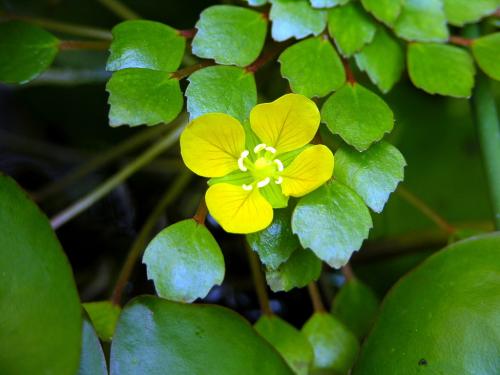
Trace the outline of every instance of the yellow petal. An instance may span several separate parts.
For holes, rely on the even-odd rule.
[[[263,143],[276,149],[278,153],[282,153],[294,150],[307,144],[312,140],[319,126],[320,120],[320,113],[315,103],[309,99],[302,95],[294,94],[287,94],[270,103],[259,104],[253,108],[250,114],[250,121],[252,129],[258,136]]]
[[[295,197],[300,197],[316,189],[332,177],[333,172],[334,158],[332,153],[325,145],[314,145],[306,149],[299,154],[288,167],[285,168],[281,175],[283,177],[282,188],[284,194]]]
[[[201,116],[192,121],[183,132],[180,138],[181,154],[186,166],[195,173],[201,176],[208,177],[221,177],[239,168],[237,161],[241,153],[245,148],[245,135],[243,127],[236,119],[226,114],[220,113],[209,113]]]
[[[240,186],[224,183],[219,183],[209,187],[206,193],[206,201],[209,212],[219,224],[223,227],[226,232],[235,233],[252,233],[266,228],[271,223],[273,216],[273,211],[271,206],[259,192],[256,188],[250,191],[246,191]]]

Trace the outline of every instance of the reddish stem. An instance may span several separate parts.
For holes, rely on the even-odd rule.
[[[204,196],[202,196],[199,205],[195,214],[193,218],[198,224],[203,225],[204,225],[208,211],[206,204],[206,202]]]
[[[356,80],[353,72],[349,65],[349,63],[347,59],[343,59],[342,61],[343,63],[346,75],[347,81],[349,83],[352,85],[356,83]]]
[[[69,40],[63,40],[65,41],[60,41],[59,45],[59,49],[62,50],[106,50],[110,47],[110,42],[106,41],[91,41]]]
[[[453,44],[467,47],[471,45],[473,41],[473,39],[470,39],[458,36],[453,36],[453,35],[449,37],[449,42]]]
[[[249,73],[254,73],[257,71],[270,61],[285,48],[289,45],[287,44],[281,44],[275,43],[266,51],[254,62],[246,67],[245,70]]]
[[[186,77],[187,77],[196,71],[208,66],[214,65],[213,61],[208,60],[179,70],[175,72],[171,73],[170,77],[174,79],[180,80]]]
[[[347,281],[352,280],[355,276],[352,269],[351,265],[348,263],[343,267],[342,267],[341,271]]]
[[[191,39],[192,38],[196,35],[197,31],[196,27],[191,29],[179,30],[178,33],[183,37],[187,39]]]

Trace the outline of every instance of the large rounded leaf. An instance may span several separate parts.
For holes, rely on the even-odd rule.
[[[5,176],[0,176],[0,350],[0,371],[1,375],[34,374],[44,374],[73,375],[78,367],[80,352],[81,326],[82,322],[80,303],[70,267],[58,241],[47,219],[13,180]]]
[[[205,297],[214,285],[220,285],[223,281],[225,270],[224,259],[220,248],[216,241],[206,227],[191,219],[187,219],[174,224],[161,231],[149,244],[144,254],[143,261],[147,266],[148,278],[154,281],[157,293],[162,297],[176,301],[191,302],[198,298]]]
[[[36,26],[17,21],[11,21],[0,24],[0,82],[9,83],[26,83],[37,77],[41,73],[48,68],[54,59],[58,51],[59,40],[54,36],[48,32]]]
[[[376,375],[417,374],[421,375],[448,374],[492,375],[500,373],[500,233],[492,234],[473,238],[453,244],[430,258],[414,271],[400,281],[387,296],[375,326],[365,345],[354,373],[356,375]]]
[[[269,343],[259,336],[247,322],[235,313],[222,307],[211,305],[192,305],[172,302],[145,295],[134,300],[123,310],[117,328],[111,351],[111,375],[155,375],[159,374],[180,375],[207,374],[230,375],[236,374],[255,375],[271,374],[276,375],[293,374],[283,359],[272,347]]]
[[[79,370],[77,375],[107,375],[107,369],[106,362],[101,344],[92,325],[88,319],[84,319],[83,323],[82,340],[82,344],[80,362]]]

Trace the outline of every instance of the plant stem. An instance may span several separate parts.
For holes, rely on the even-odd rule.
[[[473,39],[466,38],[458,36],[451,35],[449,38],[449,42],[453,44],[461,46],[468,47],[472,44],[473,40]]]
[[[479,72],[477,76],[476,84],[472,96],[472,108],[475,115],[476,123],[479,139],[488,185],[493,214],[496,230],[500,230],[500,125],[494,97],[491,91],[490,81],[483,73]],[[479,37],[481,33],[477,25],[470,25],[464,29],[465,36],[474,38]],[[495,13],[498,14],[499,10]]]
[[[349,281],[356,277],[355,276],[351,266],[348,262],[344,267],[341,268],[341,271],[347,281]]]
[[[200,198],[200,202],[196,212],[193,218],[198,224],[203,225],[205,224],[206,217],[208,213],[208,211],[204,195]]]
[[[136,13],[129,8],[118,0],[98,0],[101,4],[107,8],[116,15],[122,19],[127,20],[140,19],[141,17]]]
[[[104,29],[80,25],[76,25],[68,23],[47,19],[16,15],[5,13],[0,11],[0,19],[4,18],[12,20],[19,20],[34,24],[46,29],[54,31],[77,36],[93,38],[105,40],[112,40],[112,35],[110,31]]]
[[[92,191],[61,212],[54,216],[51,220],[52,228],[56,229],[74,218],[98,201],[110,192],[137,171],[146,165],[163,152],[176,143],[184,126],[179,126],[166,136],[153,145],[124,168],[111,177]]]
[[[246,71],[250,73],[254,73],[257,71],[269,62],[285,48],[290,44],[288,43],[275,43],[269,47],[257,60],[245,68]]]
[[[59,49],[62,50],[107,50],[111,44],[107,41],[90,41],[64,40],[59,42]]]
[[[321,296],[318,288],[316,282],[312,282],[308,284],[308,290],[313,306],[315,314],[316,313],[325,313],[326,311],[324,304],[323,304]]]
[[[349,65],[349,61],[346,59],[342,59],[343,64],[346,76],[346,79],[349,84],[354,85],[356,82],[356,80],[353,72]]]
[[[138,133],[115,146],[98,155],[82,165],[71,171],[60,179],[36,192],[32,195],[36,201],[42,201],[50,196],[60,192],[81,178],[102,167],[125,154],[156,138],[162,134],[169,130],[169,125],[159,125],[147,129]]]
[[[180,80],[186,77],[187,77],[196,71],[208,66],[214,65],[214,62],[212,61],[207,60],[197,64],[190,66],[184,68],[170,74],[170,77],[174,79]]]
[[[176,179],[159,201],[152,212],[147,219],[133,243],[131,247],[117,279],[112,295],[111,300],[116,306],[121,304],[123,291],[131,275],[135,265],[138,259],[145,250],[147,242],[152,236],[153,231],[159,219],[165,210],[182,192],[187,185],[191,180],[193,176],[190,172],[184,171]]]
[[[496,230],[500,230],[500,126],[494,98],[492,94],[489,79],[480,72],[477,77],[476,84],[472,98],[472,105],[475,115],[482,155],[489,187],[490,198]]]
[[[451,234],[455,232],[455,228],[450,224],[440,215],[419,198],[401,185],[400,185],[396,191],[397,194],[413,206],[418,210],[424,215],[432,221],[447,234]]]
[[[266,287],[266,283],[264,279],[262,270],[259,259],[255,253],[248,245],[244,239],[245,243],[244,247],[246,251],[250,266],[253,280],[260,307],[263,314],[268,316],[273,314],[272,310],[271,310],[268,296]]]

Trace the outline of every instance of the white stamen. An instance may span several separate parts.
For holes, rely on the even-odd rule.
[[[262,150],[266,149],[266,144],[258,144],[258,145],[254,147],[254,153],[257,153],[261,151]]]
[[[283,181],[283,177],[279,176],[281,177],[278,177],[275,181],[276,184],[282,184]]]
[[[253,189],[253,185],[251,185],[243,184],[242,186],[243,190],[247,191],[251,191]]]
[[[260,189],[261,188],[265,186],[270,183],[270,177],[266,177],[265,179],[258,182],[257,185]]]
[[[275,154],[276,153],[276,149],[274,147],[268,146],[264,149],[267,151],[273,153],[271,154]]]
[[[274,159],[273,162],[277,165],[278,169],[279,172],[283,171],[284,167],[283,163],[278,159]]]
[[[238,160],[238,166],[240,170],[244,172],[248,171],[248,169],[244,164],[244,159],[249,155],[249,151],[248,150],[244,150],[241,154],[239,159]]]

